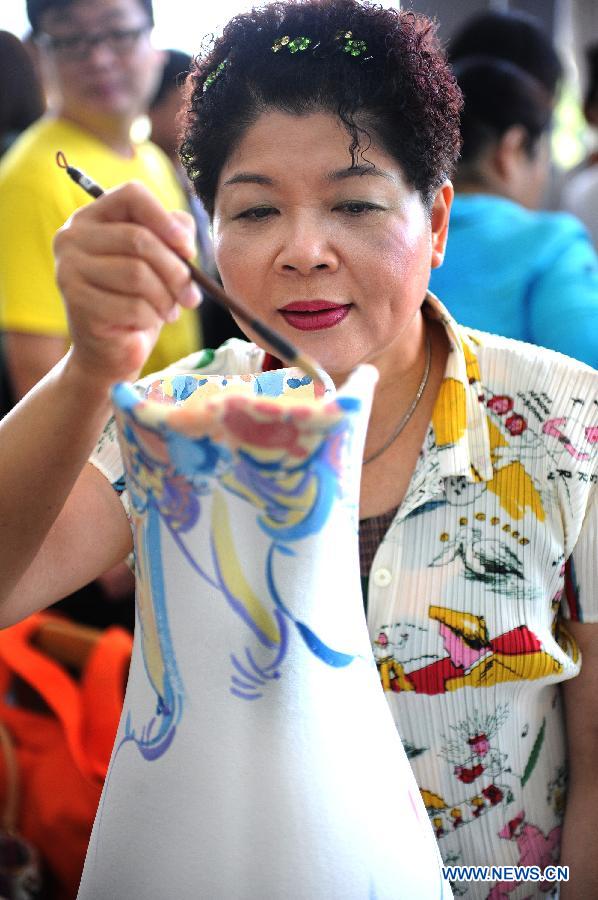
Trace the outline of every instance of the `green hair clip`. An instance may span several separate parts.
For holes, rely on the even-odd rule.
[[[225,59],[211,72],[207,76],[204,82],[203,87],[203,93],[207,90],[222,73],[226,67],[229,60]]]
[[[371,59],[371,56],[364,56],[367,52],[367,46],[364,40],[354,39],[352,31],[340,31],[333,37],[337,47],[353,57],[361,57],[364,59]],[[292,54],[309,49],[315,50],[320,45],[319,42],[314,43],[312,39],[306,36],[298,36],[292,39],[289,35],[284,35],[276,40],[272,46],[272,52],[277,53],[285,47]]]
[[[343,43],[342,50],[354,57],[358,57],[367,52],[367,44],[362,40],[354,39],[351,31],[341,32],[335,38]]]
[[[271,49],[276,53],[285,47],[289,50],[290,53],[294,54],[300,51],[304,51],[309,48],[313,40],[305,36],[299,36],[291,39],[289,35],[286,35],[276,40]]]
[[[299,36],[292,38],[288,35],[284,35],[276,40],[271,48],[274,53],[286,48],[292,55],[310,49],[314,50],[319,46],[319,42],[314,43],[312,39],[306,36]],[[367,46],[365,42],[354,38],[352,31],[341,31],[336,34],[334,39],[343,51],[353,57],[360,57],[364,59],[371,59],[371,56],[364,56],[367,52]],[[212,71],[206,76],[203,86],[204,93],[212,85],[223,72],[228,64],[228,59],[225,59]]]

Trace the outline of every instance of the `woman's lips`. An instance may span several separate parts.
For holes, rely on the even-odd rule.
[[[331,328],[340,323],[348,314],[352,304],[336,304],[329,301],[319,300],[293,302],[278,310],[287,323],[298,330],[307,331]]]

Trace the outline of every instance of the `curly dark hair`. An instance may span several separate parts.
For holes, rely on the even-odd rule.
[[[452,174],[460,148],[459,123],[461,94],[436,37],[435,25],[425,16],[381,7],[366,0],[282,0],[234,17],[204,55],[197,57],[186,86],[188,106],[180,155],[196,192],[211,216],[220,170],[248,128],[267,110],[280,110],[297,116],[323,110],[339,117],[351,138],[350,149],[354,166],[359,156],[367,163],[367,149],[373,139],[400,164],[405,178],[428,205],[443,180]],[[311,39],[308,48],[294,51],[286,44],[276,53],[272,46],[283,37]],[[356,56],[343,48],[350,41],[365,43],[349,48],[361,51]]]

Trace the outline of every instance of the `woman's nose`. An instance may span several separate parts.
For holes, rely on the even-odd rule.
[[[282,272],[294,272],[304,275],[310,275],[314,270],[329,271],[336,271],[339,264],[338,254],[331,241],[329,231],[322,224],[311,219],[291,222],[286,229],[276,259],[276,267]]]

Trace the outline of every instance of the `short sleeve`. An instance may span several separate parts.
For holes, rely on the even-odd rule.
[[[595,487],[593,487],[586,513],[577,541],[565,568],[565,588],[561,608],[562,618],[589,623],[598,623],[598,494]]]
[[[115,420],[112,416],[104,427],[97,444],[88,461],[98,469],[101,473],[111,484],[114,490],[118,494],[127,515],[130,519],[130,506],[128,494],[126,487],[124,465],[119,445]]]

